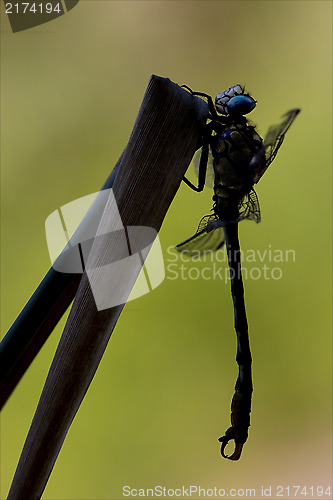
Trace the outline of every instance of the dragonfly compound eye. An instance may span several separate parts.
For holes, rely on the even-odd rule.
[[[220,113],[224,115],[228,115],[229,113],[227,106],[228,102],[235,96],[244,95],[244,89],[245,88],[238,84],[220,93],[216,96],[215,101],[216,110]]]
[[[256,106],[256,102],[252,97],[244,95],[239,95],[232,98],[227,102],[226,106],[228,113],[228,114],[237,115],[243,115],[247,114],[252,111],[255,107]]]

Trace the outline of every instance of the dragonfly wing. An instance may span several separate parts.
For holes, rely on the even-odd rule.
[[[277,153],[283,142],[286,133],[300,111],[300,109],[294,109],[289,111],[283,116],[283,120],[278,124],[270,127],[265,137],[263,145],[254,156],[251,161],[250,166],[252,173],[253,182],[257,183],[276,156]]]
[[[197,231],[194,235],[175,247],[180,253],[185,253],[190,257],[196,257],[202,255],[208,251],[216,251],[222,247],[225,241],[225,237],[222,225],[219,225],[218,220],[214,215],[209,215],[202,218],[199,224]]]
[[[205,186],[212,188],[214,187],[214,175],[213,162],[213,158],[210,148],[209,150],[208,159],[206,173]],[[199,177],[199,169],[201,154],[201,150],[198,150],[195,154],[192,162],[197,177]]]
[[[261,222],[261,217],[259,201],[256,193],[254,189],[251,190],[242,200],[239,204],[239,217],[238,221],[246,219],[255,221],[257,223]]]
[[[223,228],[220,227],[208,233],[205,231],[196,234],[190,238],[179,244],[175,247],[178,251],[182,253],[186,253],[190,257],[196,257],[202,255],[207,252],[216,251],[222,247],[224,243],[225,239]]]

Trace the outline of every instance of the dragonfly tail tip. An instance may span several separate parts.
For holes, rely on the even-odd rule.
[[[221,454],[223,458],[235,461],[239,460],[239,459],[241,455],[244,443],[235,438],[232,427],[226,431],[225,435],[219,438],[218,441],[221,442]],[[226,455],[225,453],[225,449],[228,443],[233,440],[234,440],[235,444],[235,448],[233,453],[230,455]]]

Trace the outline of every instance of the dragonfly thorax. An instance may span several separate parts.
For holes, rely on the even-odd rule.
[[[215,99],[215,106],[218,113],[225,115],[238,115],[238,116],[247,114],[255,108],[256,102],[250,95],[245,93],[245,88],[238,84],[230,88],[225,91],[218,94]]]
[[[213,136],[210,143],[213,159],[215,194],[221,197],[236,197],[241,198],[252,188],[253,182],[249,165],[254,155],[262,146],[262,140],[253,127],[246,125],[234,124],[220,134]]]

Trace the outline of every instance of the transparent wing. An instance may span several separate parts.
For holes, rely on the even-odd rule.
[[[259,201],[256,193],[253,188],[248,194],[247,193],[238,206],[239,210],[239,215],[238,222],[245,219],[252,220],[258,223],[261,221],[261,217]]]
[[[185,253],[190,257],[194,257],[202,255],[208,251],[215,251],[219,249],[223,246],[225,239],[223,228],[215,215],[207,215],[201,219],[196,233],[191,237],[175,247],[179,252]]]
[[[213,189],[214,185],[214,178],[213,157],[210,148],[209,149],[208,159],[206,173],[205,186],[206,186]],[[201,149],[196,152],[192,161],[193,166],[197,177],[199,177],[199,169],[201,154]]]
[[[284,115],[281,123],[270,127],[265,137],[263,145],[251,160],[250,165],[252,175],[254,184],[258,182],[268,167],[274,159],[283,142],[286,133],[300,111],[300,109],[294,109],[289,111]]]
[[[265,137],[264,141],[264,145],[266,152],[266,157],[267,167],[273,161],[276,155],[278,150],[282,144],[286,133],[290,127],[297,115],[300,111],[300,109],[289,110],[283,117],[283,121],[279,124],[270,127]]]
[[[225,241],[223,226],[230,223],[237,223],[245,219],[252,220],[259,224],[261,219],[260,208],[258,198],[253,188],[242,200],[238,205],[239,213],[239,217],[235,220],[224,221],[219,219],[216,214],[212,214],[205,216],[200,220],[196,233],[191,237],[174,247],[180,252],[185,253],[190,257],[194,257],[202,255],[208,251],[216,251],[222,247]]]

